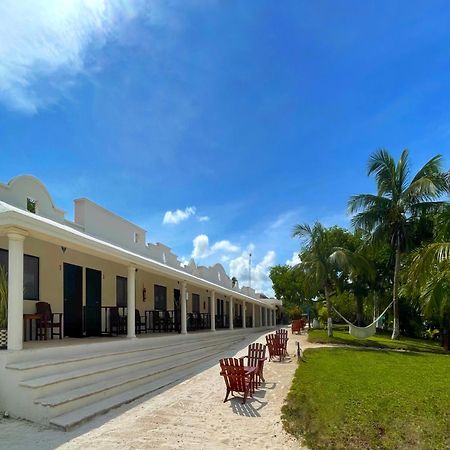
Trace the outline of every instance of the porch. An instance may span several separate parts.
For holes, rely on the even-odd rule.
[[[143,264],[125,265],[117,257],[107,258],[86,250],[48,241],[18,229],[9,229],[4,236],[0,236],[0,250],[9,272],[8,350],[22,350],[25,339],[37,339],[38,333],[41,339],[38,344],[49,340],[52,336],[51,329],[59,321],[60,327],[57,333],[63,338],[83,338],[87,345],[90,341],[86,337],[121,336],[132,338],[140,335],[172,333],[184,334],[195,331],[272,326],[275,322],[275,310],[273,306],[204,280],[198,279],[177,269],[175,278],[170,267],[162,267],[152,270]],[[45,319],[36,314],[38,302],[47,302],[50,313]],[[32,258],[34,266],[26,265],[27,258]],[[24,317],[35,318],[24,323]],[[33,292],[35,296],[27,296],[27,292]],[[46,327],[42,332],[42,321]],[[128,310],[135,312],[128,315]]]

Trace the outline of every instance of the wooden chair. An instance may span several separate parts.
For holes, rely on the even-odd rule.
[[[243,393],[243,399],[242,404],[245,404],[247,397],[252,396],[252,379],[256,372],[256,368],[245,368],[243,359],[229,358],[219,360],[221,370],[220,375],[224,377],[227,391],[225,396],[224,403],[228,400],[230,393],[234,396],[234,393]]]
[[[52,340],[56,335],[62,340],[62,321],[63,313],[53,313],[51,309],[51,305],[46,302],[36,302],[36,311],[41,317],[39,321],[37,321],[38,325],[37,333],[38,339],[42,339],[47,340],[47,330],[50,329],[50,336]],[[54,320],[57,316],[58,320]],[[56,328],[57,332],[54,332]]]
[[[267,334],[266,337],[267,348],[269,353],[269,361],[273,361],[277,357],[280,361],[285,358],[284,357],[284,352],[281,346],[281,344],[280,340],[276,334]]]
[[[298,335],[301,331],[301,320],[297,319],[292,321],[292,325],[291,328],[292,334],[297,333]]]
[[[306,327],[306,320],[304,319],[300,319],[300,326],[302,332]]]
[[[289,355],[287,349],[287,344],[289,339],[288,336],[288,330],[286,329],[280,329],[276,331],[276,335],[280,342],[280,345],[282,349],[283,353],[283,357]]]
[[[147,327],[145,318],[141,317],[140,313],[138,309],[135,309],[135,330],[136,334],[147,333]]]
[[[127,321],[126,317],[120,315],[118,307],[111,307],[109,310],[109,315],[110,333],[118,335],[121,334],[126,334],[126,329]]]
[[[254,367],[257,369],[255,375],[256,379],[255,381],[256,387],[261,384],[261,381],[265,382],[263,371],[264,367],[264,362],[267,360],[266,355],[266,345],[259,343],[253,343],[248,346],[248,355],[239,358],[243,360],[247,360],[246,366],[250,367]]]

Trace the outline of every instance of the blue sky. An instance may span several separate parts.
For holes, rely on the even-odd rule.
[[[291,260],[299,244],[289,237],[294,223],[318,221],[347,226],[346,203],[351,194],[374,191],[373,181],[365,176],[368,154],[382,146],[397,156],[403,148],[409,148],[415,169],[439,152],[449,161],[450,127],[450,4],[445,1],[271,1],[255,0],[111,1],[3,0],[0,5],[0,178],[4,183],[17,174],[32,173],[48,186],[56,203],[71,215],[73,198],[85,196],[147,228],[150,242],[162,241],[186,260],[194,255],[199,264],[220,262],[245,285],[247,274],[247,252],[253,252],[253,286],[270,293],[269,266]]]

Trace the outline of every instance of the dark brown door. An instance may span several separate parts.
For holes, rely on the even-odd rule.
[[[102,272],[98,270],[87,268],[86,271],[86,296],[85,319],[85,328],[87,336],[101,336],[101,307],[102,285],[101,281],[102,279]]]
[[[71,337],[82,337],[83,324],[82,323],[82,296],[83,274],[82,267],[72,264],[64,263],[64,315],[64,335]]]

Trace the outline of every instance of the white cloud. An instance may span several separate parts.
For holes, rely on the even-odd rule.
[[[87,71],[86,62],[88,49],[100,49],[111,36],[127,21],[136,16],[144,3],[119,0],[2,0],[0,4],[0,100],[12,108],[28,113],[34,113],[40,108],[56,101],[74,82],[77,76]]]
[[[166,211],[163,218],[163,224],[177,224],[187,219],[191,216],[195,215],[196,211],[196,207],[187,207],[183,210],[178,209],[175,211]]]
[[[229,240],[223,240],[215,243],[211,248],[212,253],[219,252],[217,251],[232,252],[238,252],[240,249],[240,247],[231,243]]]
[[[209,216],[199,216],[198,219],[201,222],[205,222],[210,220]]]
[[[299,254],[298,252],[293,252],[292,257],[292,258],[287,260],[286,263],[286,265],[293,267],[300,263],[300,259]]]
[[[209,245],[209,239],[207,235],[203,234],[201,234],[194,238],[193,243],[193,248],[192,257],[195,258],[201,259],[206,257],[209,256],[210,252]]]
[[[260,262],[255,265],[252,264],[251,271],[251,287],[260,292],[263,292],[270,296],[273,295],[272,284],[269,275],[270,268],[275,264],[276,253],[272,250],[269,250]],[[238,280],[240,286],[249,285],[249,252],[254,253],[254,246],[251,246],[239,256],[231,260],[229,266],[230,276],[235,276]]]
[[[193,249],[192,256],[193,258],[202,259],[206,258],[216,253],[222,252],[227,253],[235,253],[240,251],[240,247],[234,244],[227,240],[223,240],[216,242],[211,246],[209,244],[209,238],[206,234],[201,234],[194,238],[193,243]]]

